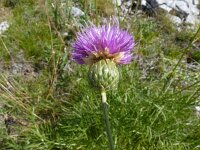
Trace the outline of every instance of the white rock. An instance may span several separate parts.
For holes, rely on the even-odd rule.
[[[195,107],[196,111],[200,112],[200,106],[197,106]]]
[[[127,7],[131,7],[132,3],[132,1],[127,1],[126,4]]]
[[[160,8],[169,12],[172,10],[176,10],[177,14],[178,15],[176,16],[168,15],[169,19],[175,24],[178,25],[182,23],[182,20],[178,17],[177,16],[180,15],[184,17],[185,23],[187,23],[193,25],[188,28],[192,27],[193,28],[196,24],[200,24],[200,11],[197,5],[199,4],[199,0],[142,0],[141,3],[141,5],[143,5],[147,7],[150,7],[148,6],[149,4],[152,6],[156,5]]]
[[[199,8],[198,10],[197,5],[190,5],[190,13],[194,15],[199,15]]]
[[[64,38],[68,36],[69,35],[68,32],[64,32],[63,34],[62,32],[62,35]]]
[[[76,7],[71,7],[71,13],[74,17],[78,17],[86,15],[85,14],[83,11]]]
[[[182,21],[179,17],[169,14],[167,16],[175,25],[179,26],[182,22]]]
[[[189,15],[188,15],[185,21],[185,23],[188,23],[193,25],[200,24],[200,19],[196,16],[191,14]]]
[[[198,5],[199,4],[199,0],[192,0],[194,5]]]
[[[0,34],[1,34],[9,28],[9,23],[6,21],[2,22],[0,24]]]
[[[122,5],[121,8],[123,14],[127,14],[128,12],[128,10],[125,5]]]
[[[185,1],[187,4],[190,10],[190,14],[199,15],[199,9],[197,8],[197,4],[194,3],[196,3],[195,0],[185,0]]]
[[[173,9],[172,8],[165,4],[161,4],[163,5],[160,5],[160,9],[161,8],[167,11],[168,12],[169,12]]]
[[[200,106],[195,106],[196,116],[200,117]]]
[[[162,4],[166,3],[166,0],[157,0],[157,2],[158,4]]]
[[[121,0],[112,0],[113,4],[116,4],[117,6],[121,6],[122,2]]]
[[[191,11],[188,4],[184,1],[176,1],[175,5],[175,9],[178,11],[180,11],[184,12],[188,14],[190,14]]]
[[[141,3],[142,6],[146,6],[146,0],[142,0]]]
[[[160,8],[162,8],[167,11],[169,12],[171,9],[175,9],[175,10],[184,12],[188,14],[192,14],[191,13],[195,15],[199,15],[199,9],[197,8],[198,2],[199,4],[198,0],[156,0],[154,1],[156,2],[152,1],[151,2],[152,5],[156,5],[156,3],[158,4]],[[146,6],[147,4],[147,0],[143,0],[141,1],[141,5],[142,5]]]
[[[173,8],[175,5],[176,0],[155,0],[157,1],[153,3],[157,3],[160,7],[162,5],[166,5],[171,8]],[[146,1],[147,0],[145,0],[145,1]],[[152,3],[152,2],[151,1],[151,3]]]
[[[172,0],[157,0],[156,2],[160,5],[161,4],[165,4],[170,5],[174,3],[176,1]]]

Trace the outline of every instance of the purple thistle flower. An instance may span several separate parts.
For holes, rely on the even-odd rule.
[[[126,31],[121,30],[118,25],[112,25],[108,24],[108,25],[97,26],[93,25],[82,30],[81,32],[77,33],[77,38],[75,42],[72,45],[73,50],[72,55],[72,59],[78,63],[81,64],[92,64],[100,60],[105,59],[110,59],[114,61],[115,63],[120,64],[129,64],[133,57],[131,53],[135,45],[133,37]]]

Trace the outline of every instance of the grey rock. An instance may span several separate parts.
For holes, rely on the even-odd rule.
[[[132,5],[132,1],[127,1],[126,4],[127,7],[131,7]]]
[[[159,2],[158,4],[157,0],[146,0],[147,4],[148,5],[153,8],[157,8],[159,6]]]
[[[196,7],[197,3],[196,5],[197,2],[193,2],[193,0],[156,0],[156,2],[160,5],[158,6],[162,8],[162,6],[164,10],[166,7],[168,12],[169,8],[174,9],[185,12],[186,13],[191,14],[189,13],[193,13],[197,15],[198,15],[199,11],[198,13],[198,8]]]
[[[182,22],[182,21],[179,17],[169,14],[167,16],[175,25],[179,26]]]
[[[175,1],[175,9],[181,12],[186,12],[184,13],[190,14],[191,11],[190,10],[188,3],[187,3],[184,1]]]
[[[193,26],[193,28],[196,24],[200,24],[200,18],[199,14],[200,14],[198,7],[199,1],[197,0],[142,0],[140,4],[146,7],[146,9],[150,9],[149,13],[150,12],[154,13],[154,11],[151,11],[158,7],[166,11],[168,15],[167,15],[170,20],[177,26],[184,22],[189,24]],[[172,10],[176,12],[176,16],[174,16],[169,14]],[[191,26],[188,26],[188,28],[192,29]]]
[[[86,15],[85,14],[83,11],[76,7],[71,7],[71,13],[74,17],[78,17]]]
[[[9,23],[6,21],[2,22],[0,24],[0,34],[1,34],[9,28]]]
[[[199,17],[191,14],[189,15],[188,15],[185,21],[185,23],[188,23],[192,25],[200,24],[200,20]]]
[[[195,106],[196,116],[200,116],[200,106]]]
[[[113,4],[118,5],[116,6],[121,6],[122,4],[122,0],[112,0]]]
[[[177,1],[175,0],[157,0],[157,3],[160,4],[165,4],[170,5],[174,3],[174,1]]]
[[[161,4],[163,5],[160,5],[160,9],[161,8],[167,11],[168,12],[169,12],[173,9],[172,8],[165,4]]]
[[[141,5],[147,6],[149,3],[152,7],[153,8],[160,7],[167,11],[170,11],[171,9],[175,9],[179,11],[185,12],[185,13],[189,14],[193,13],[191,14],[199,15],[199,9],[197,7],[198,4],[198,0],[142,0],[141,3]]]
[[[193,5],[198,5],[199,4],[199,0],[192,0]]]
[[[191,0],[187,0],[183,1],[176,1],[175,5],[176,5],[177,10],[179,10],[185,12],[185,13],[190,14],[199,15],[199,11],[196,5],[193,4]]]
[[[196,111],[200,112],[200,106],[197,106],[195,107]]]
[[[69,36],[68,32],[64,32],[63,34],[62,32],[62,37],[65,38]]]
[[[191,14],[195,15],[199,15],[200,14],[199,11],[200,11],[197,6],[198,5],[190,5],[190,8]]]
[[[141,0],[141,4],[142,6],[146,6],[147,4],[146,0]]]
[[[125,5],[122,5],[121,8],[121,12],[124,17],[128,12],[128,10]]]

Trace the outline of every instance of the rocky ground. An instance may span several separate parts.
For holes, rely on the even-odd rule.
[[[169,19],[177,26],[177,28],[183,24],[185,24],[190,28],[192,29],[199,24],[200,24],[199,7],[199,1],[197,0],[142,0],[142,5],[146,11],[150,11],[153,13],[158,9],[162,9],[166,14]]]
[[[200,8],[199,0],[142,0],[139,4],[139,1],[125,0],[113,0],[113,3],[118,6],[121,10],[120,12],[121,18],[122,19],[124,19],[124,16],[131,15],[133,15],[141,12],[142,11],[146,12],[149,16],[154,16],[157,14],[161,13],[165,13],[166,15],[177,27],[180,31],[180,26],[185,25],[189,28],[193,29],[200,24],[200,15],[199,6]],[[1,8],[0,9],[0,13],[3,14],[0,18],[0,34],[4,31],[9,27],[9,23],[7,19],[10,14],[11,14],[8,8],[3,7]],[[79,8],[74,6],[71,9],[71,14],[75,17],[77,17],[84,16],[84,12]]]
[[[133,15],[137,13],[140,13],[141,10],[145,12],[150,16],[155,16],[156,14],[163,13],[166,15],[177,28],[179,30],[181,30],[181,25],[186,25],[188,29],[193,29],[200,24],[200,14],[199,10],[200,4],[199,0],[143,0],[139,1],[125,0],[113,0],[113,3],[119,7],[121,9],[120,14],[123,20],[124,16],[131,15]],[[75,17],[79,16],[83,16],[84,12],[78,8],[73,6],[71,12]]]
[[[27,61],[25,60],[23,52],[22,51],[18,53],[17,54],[17,55],[11,53],[10,56],[12,61],[8,62],[7,62],[0,60],[0,73],[4,78],[7,83],[8,83],[7,86],[9,86],[9,80],[13,78],[15,75],[15,77],[18,76],[22,77],[25,80],[34,80],[39,74],[39,72],[34,69],[32,62]],[[13,125],[16,125],[16,120],[8,115],[8,114],[3,113],[1,110],[3,109],[4,105],[0,100],[0,127],[5,129],[5,133],[6,132],[14,136],[17,135],[14,128],[16,127],[14,127],[12,128]],[[10,26],[9,19],[12,15],[11,8],[9,7],[5,7],[0,1],[0,42],[4,42],[2,41],[1,40],[1,36],[5,36],[3,34],[9,27]],[[0,87],[0,92],[1,94],[2,90]]]

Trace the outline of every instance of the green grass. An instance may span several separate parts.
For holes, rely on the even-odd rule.
[[[87,75],[88,67],[79,65],[69,59],[71,50],[71,43],[75,38],[75,34],[79,29],[78,24],[90,21],[96,23],[100,16],[106,16],[103,11],[96,10],[97,6],[91,5],[96,3],[82,0],[78,3],[83,10],[85,10],[86,15],[80,18],[74,18],[69,13],[70,7],[61,7],[58,0],[57,2],[58,7],[52,7],[50,3],[43,5],[36,1],[25,1],[17,3],[12,9],[11,26],[0,38],[0,64],[5,61],[4,72],[0,76],[0,104],[4,105],[0,112],[0,116],[7,116],[7,126],[3,123],[0,128],[0,144],[2,149],[23,150],[75,150],[79,149],[84,150],[97,150],[108,149],[108,143],[105,130],[105,126],[102,118],[101,99],[101,95],[90,86],[87,81]],[[185,60],[187,56],[186,50],[192,50],[194,47],[188,47],[192,41],[198,42],[200,36],[200,32],[192,39],[196,32],[185,32],[185,31],[178,33],[168,21],[162,16],[152,19],[143,15],[139,17],[135,16],[130,20],[121,22],[121,27],[126,29],[128,23],[130,25],[128,31],[134,35],[136,43],[135,54],[140,57],[141,61],[135,59],[130,65],[122,66],[118,66],[120,71],[120,81],[118,89],[108,93],[109,115],[115,146],[117,150],[170,150],[199,149],[200,138],[200,132],[199,128],[200,122],[199,117],[195,115],[194,108],[199,102],[199,72],[191,70],[187,68],[187,64],[179,60],[184,53],[184,57],[180,60]],[[21,73],[15,74],[9,72],[10,66],[14,63],[22,61],[17,58],[20,51],[23,51],[25,60],[31,63],[33,70],[39,74],[35,77],[31,75],[24,75],[24,69]],[[67,5],[71,6],[74,1],[67,1]],[[63,36],[64,31],[69,35]],[[199,56],[195,53],[195,57]]]

